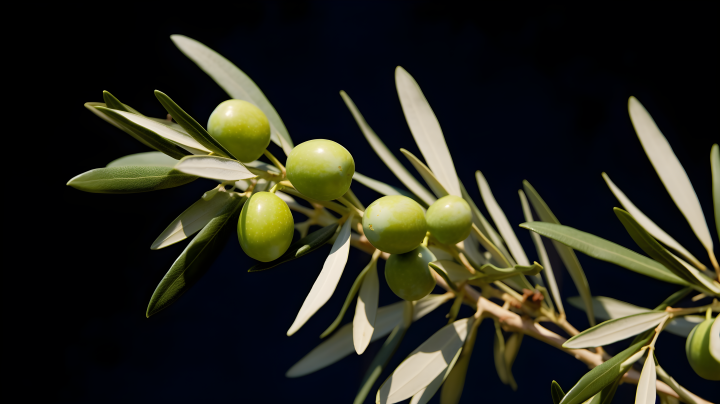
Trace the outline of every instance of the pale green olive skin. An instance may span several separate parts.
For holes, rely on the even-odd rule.
[[[710,349],[710,345],[711,329],[713,322],[718,320],[707,319],[694,327],[688,336],[686,342],[686,355],[691,366],[697,375],[707,380],[712,380],[716,381],[720,380],[720,362],[715,359],[711,354]]]
[[[369,242],[377,249],[392,254],[401,254],[409,252],[422,243],[427,231],[425,216],[422,208],[419,204],[410,198],[398,195],[380,197],[367,207],[362,220],[364,233]]]
[[[294,232],[294,223],[292,215],[286,203],[272,192],[256,192],[248,199],[242,209],[238,222],[237,230],[239,242],[242,249],[248,256],[262,262],[268,262],[276,259],[286,252],[291,243]]]
[[[435,280],[428,265],[436,259],[430,250],[424,246],[421,245],[413,250],[404,254],[394,254],[390,255],[385,264],[385,276],[387,284],[396,295],[404,300],[413,301],[421,299],[426,296],[432,291],[436,284]]]
[[[426,215],[427,227],[433,237],[443,244],[455,244],[466,239],[470,233],[472,225],[472,213],[469,205],[463,198],[452,195],[448,195],[439,199],[428,208]]]
[[[347,149],[334,141],[323,139],[315,139],[300,144],[293,148],[287,159],[286,169],[288,178],[297,191],[310,198],[322,201],[326,201],[336,199],[344,195],[350,187],[355,169],[354,159]]]
[[[223,146],[236,158],[242,162],[250,162],[258,159],[270,143],[271,133],[270,124],[266,116],[258,107],[244,100],[231,99],[223,102],[217,106],[210,116],[207,127],[209,134]]]

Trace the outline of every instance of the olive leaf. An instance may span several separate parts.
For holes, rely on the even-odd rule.
[[[308,353],[287,371],[286,376],[292,378],[307,375],[334,363],[355,351],[352,339],[352,324],[346,324]],[[403,321],[403,308],[404,302],[401,301],[378,309],[371,342],[388,335],[394,327]],[[413,315],[412,321],[416,321],[433,311],[450,299],[453,295],[449,293],[443,295],[431,294],[418,301],[414,302]]]
[[[222,250],[228,238],[234,232],[236,223],[242,207],[247,198],[233,195],[233,200],[208,223],[188,245],[172,265],[155,290],[151,298],[145,316],[150,317],[173,303],[179,298],[205,274]]]
[[[268,262],[260,262],[251,267],[247,272],[257,272],[266,270],[301,257],[314,251],[321,247],[333,237],[338,227],[337,222],[317,230],[298,240],[292,243],[284,254],[275,260]]]
[[[344,91],[340,91],[340,94],[366,139],[376,153],[386,165],[405,186],[423,202],[425,206],[430,206],[436,199],[426,188],[421,185],[397,159],[370,127],[351,99]]]
[[[140,116],[129,112],[115,110],[106,107],[105,103],[86,103],[85,107],[102,119],[128,134],[145,145],[176,159],[180,159],[188,153],[180,149],[172,142],[159,135],[155,132],[125,119],[123,115],[118,114],[117,112],[133,115]]]
[[[511,257],[504,244],[504,241],[498,233],[487,220],[480,211],[477,206],[467,192],[461,180],[460,184],[462,196],[469,204],[473,213],[473,223],[488,240],[492,242],[503,256],[504,257]],[[500,260],[496,260],[498,265],[502,262]]]
[[[590,301],[592,296],[586,276],[582,267],[576,255],[572,249],[553,239],[553,245],[558,254],[571,277],[578,291],[589,309],[587,313],[588,320],[591,326],[595,325],[594,317],[591,309]],[[539,194],[526,179],[523,182],[523,188],[533,208],[542,221],[545,222],[560,225],[560,222]]]
[[[403,148],[399,149],[408,159],[425,181],[438,199],[449,194],[445,187],[440,182],[432,171],[414,155],[410,152]]]
[[[430,384],[413,395],[409,404],[427,404],[444,383],[454,368],[463,351],[462,347],[452,360],[445,371],[437,376]],[[445,403],[441,399],[441,402]]]
[[[106,167],[137,166],[174,167],[178,160],[167,155],[161,152],[144,152],[124,156],[108,163]]]
[[[611,298],[603,296],[593,296],[592,301],[595,317],[601,320],[605,320],[614,319],[647,312],[652,309],[637,306]],[[692,315],[673,318],[665,327],[664,331],[683,337],[687,337],[693,328],[698,324],[704,320],[704,316]],[[586,309],[582,300],[578,295],[567,299],[572,306],[582,310]],[[653,310],[663,310],[665,306]]]
[[[560,404],[581,404],[615,381],[618,377],[623,375],[642,354],[639,350],[651,340],[653,335],[649,334],[648,336],[642,339],[603,363],[594,368],[584,375],[564,397]],[[632,355],[640,354],[637,358]]]
[[[572,337],[562,344],[563,348],[577,349],[602,346],[610,344],[638,334],[655,327],[667,318],[670,315],[664,311],[647,311],[647,312],[635,314],[628,316],[609,320],[588,329]]]
[[[666,139],[657,126],[653,119],[644,107],[636,98],[631,96],[628,101],[628,109],[631,120],[640,141],[649,159],[674,202],[685,217],[696,235],[711,256],[713,257],[713,244],[703,212],[696,194],[688,176]]]
[[[607,174],[603,172],[602,176],[608,186],[613,194],[621,204],[644,229],[659,241],[682,255],[688,259],[699,268],[703,269],[707,268],[701,262],[674,239],[659,227],[632,203],[629,199],[612,181]]]
[[[688,265],[683,265],[678,258],[668,251],[659,243],[627,212],[618,208],[614,208],[614,212],[627,231],[640,248],[657,261],[662,264],[677,276],[684,279],[698,290],[704,293],[712,295],[720,294],[720,285],[716,286],[712,284],[713,281],[698,271]]]
[[[430,262],[428,265],[430,269],[431,268],[439,275],[443,278],[448,285],[453,291],[457,292],[457,287],[451,280],[448,275],[442,267],[438,265],[434,262]]]
[[[257,176],[246,168],[243,164],[238,161],[233,159],[215,156],[186,156],[179,161],[175,166],[176,170],[189,174],[205,178],[227,181],[247,179],[256,177]]]
[[[168,167],[144,166],[118,166],[94,169],[78,175],[69,180],[67,185],[86,192],[97,193],[119,194],[138,193],[158,190],[180,186],[193,181],[198,177],[180,172]]]
[[[656,370],[654,356],[652,352],[648,354],[642,369],[636,392],[635,404],[654,404],[656,397]]]
[[[377,273],[377,261],[373,260],[371,267],[365,274],[359,291],[353,323],[353,344],[358,355],[362,354],[369,344],[374,330],[374,326],[378,306],[379,290],[379,281]]]
[[[395,72],[396,88],[407,123],[424,158],[443,186],[452,195],[461,196],[458,177],[447,145],[438,121],[428,102],[414,78],[402,67],[397,66]]]
[[[554,403],[555,404],[559,404],[562,400],[565,394],[559,385],[554,379],[551,384],[551,396]]]
[[[402,195],[414,199],[425,208],[429,205],[424,201],[411,193],[366,176],[356,171],[353,173],[353,180],[358,182],[375,191],[383,195]]]
[[[438,267],[446,273],[451,282],[457,283],[468,279],[473,276],[466,267],[455,262],[456,261],[439,259],[440,260],[434,261],[433,260],[432,264]]]
[[[156,97],[170,115],[186,130],[189,135],[205,148],[221,156],[229,158],[235,158],[225,147],[216,140],[193,118],[180,107],[168,96],[159,90],[155,90],[154,93]]]
[[[490,264],[486,264],[479,268],[481,273],[470,277],[468,280],[470,284],[481,286],[484,283],[489,283],[494,281],[507,279],[519,275],[536,275],[544,268],[539,264],[533,261],[533,264],[528,266],[517,265],[511,268],[500,268]]]
[[[396,325],[371,363],[362,379],[360,388],[354,400],[354,404],[362,404],[379,376],[397,350],[406,332],[413,320],[413,303],[406,301],[400,303],[402,306],[402,320]]]
[[[711,149],[711,161],[712,183],[712,189],[715,221],[718,237],[720,237],[720,148],[718,144],[714,144]]]
[[[468,333],[468,328],[471,324],[472,318],[465,318],[443,327],[411,353],[395,370],[381,386],[377,393],[376,402],[381,404],[394,403],[411,397],[427,386],[439,375],[445,371],[457,353],[462,347]]]
[[[570,227],[552,223],[536,222],[522,223],[520,226],[556,241],[597,259],[615,264],[638,273],[666,282],[686,286],[690,286],[689,282],[675,274],[658,262],[612,242],[582,231]],[[592,304],[586,302],[586,307]]]
[[[284,152],[287,156],[294,146],[286,127],[275,109],[257,85],[245,73],[224,57],[198,41],[182,35],[171,35],[170,37],[180,51],[193,61],[219,85],[231,98],[249,101],[262,110],[270,122],[273,142],[282,147]]]
[[[332,324],[320,335],[320,338],[324,338],[333,332],[339,325],[343,318],[346,312],[360,288],[363,283],[363,280],[366,274],[374,267],[376,268],[376,262],[371,261],[358,275],[355,280],[350,290],[347,295],[343,305],[339,313],[336,317]]]
[[[459,352],[459,358],[455,360],[448,365],[450,372],[442,386],[440,400],[442,404],[455,404],[459,403],[462,394],[466,379],[467,373],[475,343],[478,328],[483,318],[472,320],[469,326],[468,334]]]
[[[233,195],[227,192],[218,192],[212,199],[206,200],[202,198],[189,207],[176,218],[156,239],[152,244],[150,248],[153,250],[161,249],[184,240],[202,229],[215,217],[217,213],[234,200]]]
[[[552,297],[560,315],[564,315],[565,313],[559,290],[545,247],[539,234],[534,232],[530,232],[534,244],[541,264],[543,267],[545,276],[548,282],[549,288],[552,293]],[[524,216],[526,221],[533,221],[533,218],[526,195],[521,189],[518,192],[520,198]],[[540,275],[536,275],[535,278],[540,279]],[[539,284],[544,287],[544,283]]]
[[[141,134],[148,139],[155,139],[159,138],[184,148],[192,153],[210,153],[210,151],[184,131],[179,130],[169,125],[150,118],[127,112],[110,109],[100,106],[94,107],[123,126],[129,128],[134,132]],[[187,154],[182,154],[177,159],[184,157]],[[158,150],[164,152],[166,150]]]
[[[350,247],[350,243],[352,216],[345,221],[341,228],[321,271],[312,288],[302,305],[293,323],[287,332],[288,337],[292,335],[304,325],[330,298],[334,292],[347,262]]]

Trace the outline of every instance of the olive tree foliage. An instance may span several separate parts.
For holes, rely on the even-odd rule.
[[[510,224],[497,202],[483,173],[476,171],[477,187],[491,220],[483,215],[458,178],[439,123],[415,79],[401,66],[395,72],[397,92],[409,127],[423,156],[400,150],[426,183],[419,182],[384,144],[345,92],[340,93],[363,135],[387,167],[407,188],[402,190],[355,171],[353,180],[386,196],[401,195],[414,199],[426,211],[437,199],[450,195],[466,200],[472,211],[471,234],[457,244],[442,244],[428,232],[421,244],[432,252],[433,261],[424,268],[446,292],[378,307],[379,282],[376,262],[390,255],[375,248],[365,237],[361,223],[366,207],[350,190],[334,200],[315,200],[298,191],[289,180],[284,163],[265,149],[266,161],[241,162],[168,96],[156,90],[156,96],[170,116],[166,119],[146,117],[105,91],[103,103],[89,102],[85,107],[154,151],[126,156],[72,178],[67,184],[82,191],[100,193],[139,193],[180,186],[202,177],[220,182],[174,220],[151,245],[158,250],[193,237],[152,294],[146,313],[148,318],[171,305],[203,276],[235,228],[244,204],[253,194],[270,190],[292,210],[309,217],[307,221],[293,225],[301,237],[276,259],[255,264],[248,272],[268,270],[311,253],[327,243],[333,246],[319,275],[287,333],[291,337],[330,299],[342,275],[351,246],[370,254],[369,264],[357,276],[337,317],[322,335],[323,341],[287,371],[286,377],[300,377],[329,366],[351,353],[363,354],[370,341],[385,340],[359,385],[356,404],[373,394],[377,403],[393,403],[408,399],[413,403],[424,403],[438,393],[441,403],[457,403],[460,399],[480,323],[489,320],[495,325],[494,362],[500,381],[517,389],[511,368],[525,336],[533,337],[587,364],[590,370],[566,392],[554,381],[550,393],[555,404],[610,403],[619,383],[637,384],[636,403],[655,403],[656,392],[664,402],[708,403],[682,387],[660,366],[654,345],[662,331],[688,337],[688,357],[700,342],[694,343],[697,325],[712,320],[712,312],[720,311],[717,263],[711,233],[688,176],[646,109],[632,96],[627,107],[637,135],[665,187],[708,253],[709,266],[703,263],[640,211],[604,172],[603,178],[624,209],[614,208],[619,220],[646,256],[578,229],[562,225],[534,187],[526,180],[518,192],[526,222],[518,227]],[[287,157],[295,146],[280,116],[256,84],[231,62],[192,38],[174,34],[172,41],[234,99],[250,102],[263,112],[270,123],[271,139]],[[678,285],[679,290],[654,308],[638,307],[609,297],[593,296],[576,251],[658,280]],[[393,369],[384,369],[414,322],[434,310],[448,311],[448,322]],[[562,297],[541,236],[550,239],[579,292],[579,297]],[[718,320],[708,326],[709,353],[702,355],[711,379],[720,359],[720,326]],[[720,223],[720,153],[716,143],[711,151],[715,223]],[[584,310],[592,327],[581,332],[567,322],[564,307],[565,302]],[[527,229],[532,235],[537,261],[529,259],[515,233]],[[614,356],[607,355],[602,346],[635,336],[627,348]],[[351,304],[356,308],[352,323],[339,326]],[[469,318],[457,318],[462,304],[475,310]],[[565,336],[546,329],[543,323],[557,324]],[[682,301],[692,308],[675,308]]]

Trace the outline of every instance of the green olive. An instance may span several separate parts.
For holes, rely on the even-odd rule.
[[[234,157],[243,162],[250,162],[258,159],[263,153],[269,144],[271,135],[270,125],[266,116],[258,107],[244,100],[231,99],[223,102],[217,106],[210,116],[207,127],[208,133],[231,153]]]
[[[691,366],[697,375],[708,380],[720,380],[720,362],[711,355],[710,348],[711,330],[713,321],[717,321],[717,317],[715,320],[711,319],[707,319],[694,327],[688,336],[686,342],[686,355]]]
[[[472,225],[472,213],[469,205],[463,198],[452,195],[448,195],[439,199],[429,207],[426,214],[426,218],[428,230],[440,243],[447,244],[455,244],[466,239],[470,233]]]
[[[436,284],[435,280],[428,265],[437,259],[426,246],[421,245],[411,251],[403,254],[392,254],[387,260],[385,267],[385,276],[387,284],[396,295],[403,299],[410,301],[418,300],[426,296],[432,291]]]
[[[352,155],[341,145],[333,141],[322,139],[315,139],[300,144],[293,148],[287,159],[286,169],[288,178],[297,191],[310,198],[323,201],[336,199],[344,195],[350,187],[355,169],[355,165]]]
[[[364,233],[369,242],[379,250],[392,254],[401,254],[409,252],[422,243],[427,231],[425,216],[422,208],[416,201],[404,196],[394,195],[379,198],[367,207],[362,220]]]
[[[285,202],[273,193],[267,192],[256,192],[248,199],[242,209],[238,222],[237,232],[241,247],[247,255],[259,261],[268,262],[279,258],[288,248],[292,241],[294,230],[294,221],[289,208]]]

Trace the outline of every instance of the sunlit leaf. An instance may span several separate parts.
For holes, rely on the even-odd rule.
[[[550,223],[539,222],[521,223],[521,227],[537,232],[541,235],[562,243],[594,258],[605,261],[662,281],[687,286],[691,284],[676,275],[660,263],[612,242],[567,226]]]
[[[540,235],[534,232],[530,232],[534,244],[541,264],[544,270],[545,276],[548,282],[548,285],[552,294],[553,301],[558,310],[561,315],[565,313],[558,287],[548,256]],[[526,221],[529,222],[533,221],[533,217],[525,194],[522,190],[518,190],[524,215]]]
[[[398,65],[395,72],[396,87],[406,120],[416,142],[427,164],[448,192],[453,195],[461,196],[458,179],[453,162],[438,121],[428,102],[414,78],[404,69]]]
[[[439,181],[432,171],[426,165],[410,152],[402,147],[401,152],[405,155],[424,180],[428,185],[438,199],[449,194],[446,189]]]
[[[457,291],[457,287],[451,280],[448,275],[443,268],[437,265],[433,262],[432,262],[430,263],[429,264],[429,268],[433,269],[448,285],[453,291]]]
[[[167,155],[161,152],[145,152],[128,155],[109,162],[106,167],[137,166],[174,167],[178,160]]]
[[[480,211],[477,206],[467,192],[462,182],[460,182],[462,196],[469,204],[473,213],[473,223],[481,232],[498,250],[506,259],[510,261],[510,265],[514,263],[510,254],[504,246],[504,242],[500,236]],[[502,265],[502,260],[496,260],[497,265]]]
[[[233,201],[234,197],[229,192],[218,192],[213,198],[208,201],[201,199],[196,202],[188,208],[175,219],[157,238],[152,244],[150,248],[153,250],[158,250],[182,241],[204,228],[225,206]]]
[[[653,353],[649,353],[642,369],[636,393],[635,404],[654,404],[656,397],[656,373],[654,357]]]
[[[304,325],[330,298],[335,290],[347,262],[350,246],[350,237],[352,220],[348,218],[343,225],[333,245],[330,253],[324,264],[321,272],[299,311],[297,316],[293,323],[287,332],[288,337],[292,335]]]
[[[411,397],[427,386],[439,375],[445,371],[457,352],[462,347],[467,335],[469,323],[472,319],[466,318],[457,321],[442,328],[422,344],[403,361],[382,385],[378,391],[376,401],[381,404],[389,404],[398,402]]]
[[[338,327],[351,303],[358,292],[363,282],[364,277],[371,269],[376,268],[376,261],[371,261],[358,275],[355,280],[338,315],[331,325],[321,334],[320,338],[324,338],[329,335]]]
[[[376,381],[395,353],[407,330],[412,323],[413,309],[414,302],[405,301],[400,303],[403,309],[402,314],[402,320],[392,331],[377,354],[374,358],[362,379],[361,386],[354,400],[354,404],[362,404]]]
[[[567,340],[562,346],[566,348],[576,349],[603,346],[625,339],[657,326],[659,324],[668,317],[669,313],[662,311],[650,311],[643,313],[635,314],[625,317],[609,320],[590,328]]]
[[[257,85],[243,72],[227,59],[198,41],[182,35],[171,35],[171,39],[180,50],[212,78],[231,98],[243,100],[253,103],[267,116],[271,126],[272,138],[275,143],[282,147],[287,156],[293,148],[293,143],[285,126],[277,112]],[[282,143],[278,136],[282,136]]]
[[[336,332],[320,344],[289,369],[285,376],[289,377],[299,377],[316,371],[334,363],[355,351],[352,339],[352,323],[343,326]],[[375,327],[371,340],[372,342],[389,334],[395,326],[401,323],[403,316],[403,302],[398,302],[393,304],[379,308],[376,315]],[[432,294],[414,303],[413,322],[418,320],[431,312],[451,298],[452,294],[448,293],[443,295]]]
[[[627,360],[637,353],[642,354],[639,350],[651,340],[652,335],[649,336],[637,342],[608,360],[592,369],[581,378],[572,389],[568,391],[561,402],[561,404],[580,404],[592,397],[608,385],[614,382],[617,378],[625,373],[633,364],[635,360]]]
[[[247,198],[237,196],[233,196],[233,200],[207,224],[199,234],[190,242],[165,275],[155,290],[150,300],[146,313],[147,317],[155,314],[175,302],[206,273],[225,245],[228,238],[234,231],[241,208]]]
[[[591,307],[590,303],[592,295],[583,269],[574,251],[566,245],[568,243],[560,243],[553,239],[553,245],[558,254],[571,277],[580,295],[586,303],[586,307]],[[543,222],[560,225],[560,222],[539,194],[526,179],[523,182],[523,188],[533,208]],[[591,326],[595,325],[594,317],[591,309],[587,312],[588,320]]]
[[[185,129],[186,132],[195,140],[207,149],[218,155],[229,158],[234,158],[234,156],[221,144],[208,133],[202,125],[201,125],[178,105],[168,96],[161,91],[155,90],[154,94],[159,101],[176,122]]]
[[[373,261],[373,265],[365,275],[362,282],[358,296],[355,314],[353,321],[353,343],[356,351],[359,355],[363,353],[369,344],[374,330],[374,325],[378,306],[379,290],[379,282],[376,261]]]
[[[427,386],[416,393],[411,399],[410,404],[425,404],[429,402],[443,384],[459,359],[463,349],[461,348],[456,354],[444,372],[440,374]]]
[[[646,231],[659,241],[687,258],[695,265],[702,269],[706,269],[704,265],[681,245],[652,221],[630,201],[627,197],[612,181],[606,173],[601,173],[611,191],[621,204]]]
[[[241,163],[235,160],[227,158],[215,156],[186,156],[175,165],[175,169],[182,172],[200,177],[226,181],[247,179],[257,177],[251,172]]]
[[[649,159],[673,200],[687,220],[696,235],[708,252],[712,254],[713,244],[703,212],[696,194],[688,176],[666,139],[657,126],[653,119],[641,103],[634,97],[629,97],[628,108],[631,120],[640,141]]]
[[[494,318],[495,332],[493,347],[493,357],[496,371],[501,382],[506,385],[511,385],[512,376],[505,360],[505,354],[506,348],[505,341],[499,321]],[[515,390],[517,386],[512,388]]]
[[[554,404],[559,404],[563,398],[565,394],[562,389],[559,385],[554,379],[551,384],[551,396]]]
[[[459,403],[463,390],[465,384],[468,367],[469,366],[476,339],[478,327],[482,320],[473,320],[469,326],[468,334],[460,351],[460,355],[456,362],[448,365],[450,372],[442,386],[440,401],[441,404],[455,404]]]
[[[428,206],[425,202],[421,200],[411,193],[401,189],[376,180],[359,173],[360,172],[355,171],[353,175],[353,180],[357,181],[362,184],[371,189],[383,195],[401,195],[409,197],[418,201],[421,205],[425,204],[426,208]]]
[[[76,176],[69,180],[67,185],[86,192],[97,193],[120,194],[146,192],[175,187],[194,181],[198,177],[180,172],[168,167],[142,166],[118,166],[113,167],[94,169]]]

